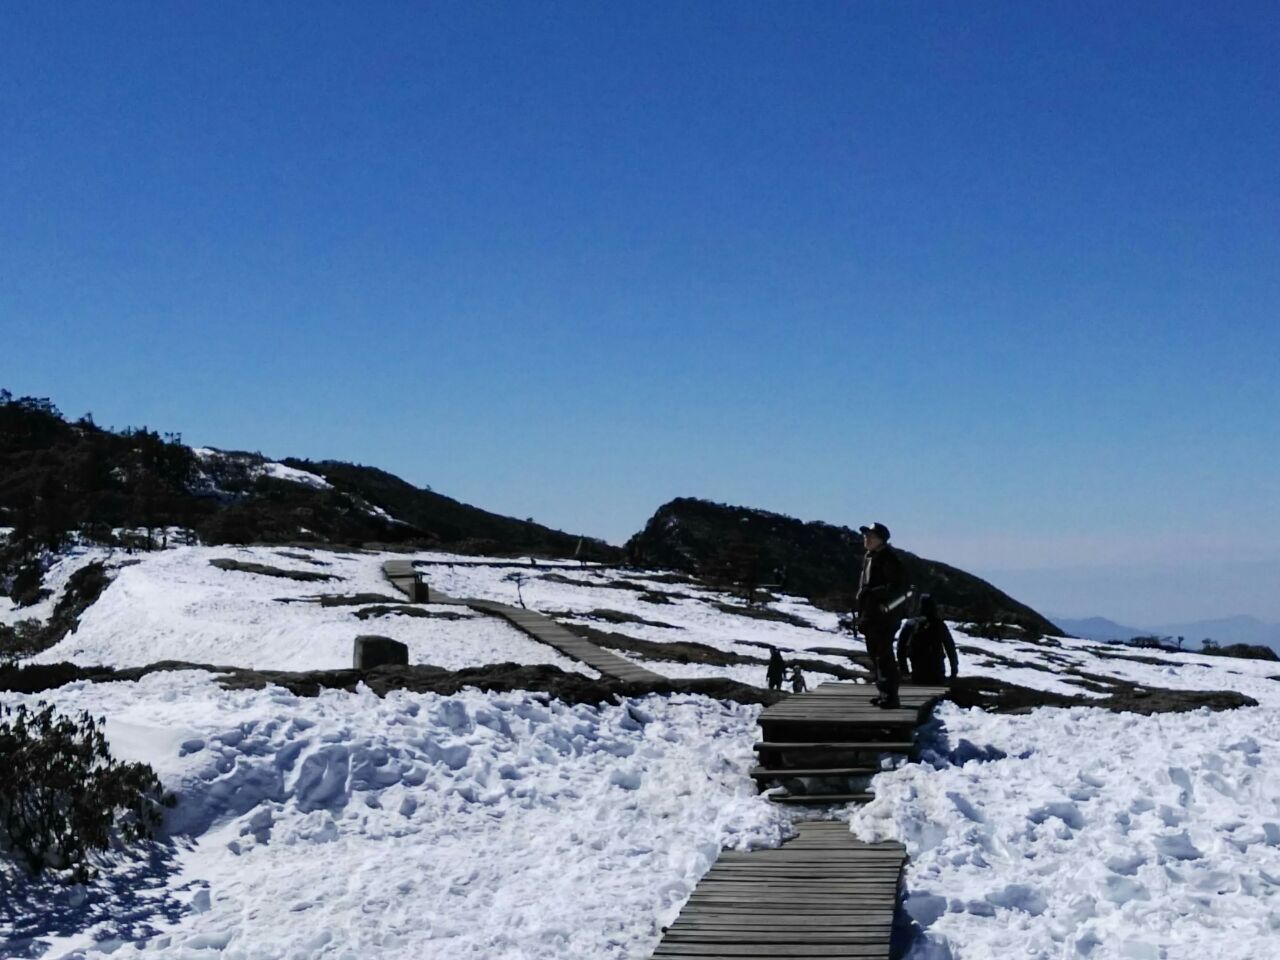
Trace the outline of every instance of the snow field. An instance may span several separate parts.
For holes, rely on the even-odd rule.
[[[617,706],[574,706],[526,694],[388,695],[329,693],[302,699],[279,689],[225,692],[206,673],[151,674],[137,683],[73,684],[42,696],[65,710],[85,709],[110,718],[106,731],[115,754],[151,763],[180,798],[169,827],[196,842],[177,844],[175,871],[157,894],[156,933],[129,956],[484,958],[645,957],[721,847],[777,845],[788,830],[787,814],[759,799],[748,776],[758,709],[696,697],[651,697]],[[70,938],[47,938],[47,957],[104,957],[117,945],[109,921]],[[176,922],[158,914],[165,897],[185,905]],[[25,932],[0,929],[0,944]],[[37,699],[0,693],[6,704]]]
[[[1117,644],[1111,645],[1072,638],[1050,638],[1050,644],[980,638],[968,635],[955,624],[950,625],[957,644],[979,648],[996,656],[1048,667],[1059,672],[1066,667],[1137,685],[1183,690],[1234,690],[1254,698],[1261,705],[1280,707],[1280,664],[1273,661],[1207,656],[1193,653],[1154,653]],[[1029,667],[1011,667],[996,660],[986,663],[962,652],[960,656],[962,673],[972,676],[989,676],[1036,689],[1081,696],[1102,696],[1069,681],[1070,674],[1040,670]],[[1141,662],[1150,659],[1158,663]]]
[[[109,717],[108,734],[117,753],[150,762],[183,798],[171,826],[186,838],[160,894],[183,908],[177,921],[157,915],[141,956],[645,957],[721,844],[774,844],[783,836],[788,814],[757,798],[748,777],[757,710],[698,698],[648,699],[619,707],[572,707],[534,695],[327,694],[308,700],[277,689],[229,693],[199,673],[153,674],[136,684],[73,684],[40,697]],[[1089,697],[1066,668],[1151,687],[1240,690],[1263,706],[1235,711],[1143,717],[1078,708],[999,716],[943,705],[927,761],[878,775],[874,803],[846,814],[863,838],[900,838],[909,848],[907,908],[925,929],[911,960],[985,960],[989,957],[1270,960],[1280,939],[1280,697],[1277,663],[1142,651],[1067,639],[1037,643],[970,637],[952,626],[958,644],[984,653],[961,653],[961,673]],[[349,666],[354,635],[375,632],[407,642],[412,660],[452,668],[511,660],[591,672],[496,619],[436,604],[426,610],[467,614],[466,619],[354,618],[353,609],[298,601],[324,593],[396,595],[380,574],[386,554],[222,547],[177,549],[141,555],[76,550],[50,573],[55,596],[27,610],[0,609],[5,621],[48,615],[70,572],[97,557],[130,561],[72,634],[38,659],[126,665],[173,659],[294,670]],[[604,630],[656,642],[693,641],[734,653],[763,656],[759,643],[861,650],[861,643],[835,631],[835,617],[788,596],[770,606],[810,621],[811,627],[753,619],[715,608],[733,598],[696,585],[662,583],[641,572],[542,564],[521,572],[526,605]],[[516,602],[510,567],[426,567],[430,585],[456,595]],[[763,686],[764,665],[712,666],[636,659],[669,676],[723,676]],[[214,556],[331,574],[335,582],[306,583],[210,567]],[[48,956],[99,956],[118,943],[107,926],[54,942]],[[678,629],[588,619],[599,608],[673,625]],[[636,581],[672,602],[651,604],[616,580]],[[552,571],[587,585],[541,580]],[[806,671],[811,686],[828,677]]]
[[[119,568],[113,583],[82,617],[77,630],[33,660],[135,667],[163,659],[281,671],[350,668],[355,635],[378,634],[406,643],[411,661],[452,669],[504,662],[551,665],[595,677],[597,672],[532,639],[504,621],[453,606],[431,605],[425,610],[465,618],[452,620],[390,615],[361,621],[352,606],[325,607],[306,600],[320,595],[370,593],[399,599],[380,571],[383,555],[249,548],[181,547],[130,558],[139,562]],[[322,573],[338,578],[327,582],[306,582],[213,567],[208,560],[220,557],[259,563],[282,569]],[[302,561],[286,553],[313,558]]]
[[[450,605],[428,605],[429,612],[464,616],[461,621],[392,615],[359,621],[352,606],[324,607],[313,601],[318,595],[372,593],[399,599],[381,573],[381,562],[398,554],[337,552],[300,548],[177,547],[152,553],[129,555],[104,550],[86,551],[56,564],[48,579],[56,594],[39,605],[9,616],[47,618],[70,571],[92,559],[103,559],[116,568],[114,582],[82,617],[78,630],[33,660],[136,666],[166,659],[261,669],[303,670],[349,668],[356,634],[382,634],[407,644],[411,661],[453,669],[502,662],[548,664],[594,677],[599,673],[524,635],[505,621]],[[568,620],[658,643],[688,641],[747,656],[764,657],[763,642],[802,651],[814,646],[861,648],[861,643],[834,631],[835,618],[795,598],[784,598],[772,606],[822,625],[809,628],[726,613],[712,604],[732,601],[728,595],[684,584],[662,584],[625,571],[543,565],[518,572],[531,578],[522,587],[525,602],[532,610],[586,614],[604,608],[671,625],[674,629],[637,623],[612,624],[582,616]],[[517,602],[511,568],[456,566],[426,568],[430,584],[452,596]],[[671,677],[728,678],[764,687],[764,665],[715,666],[645,659],[619,651],[620,655]],[[338,579],[311,583],[210,566],[209,560],[222,557],[294,571],[322,573]],[[636,590],[606,586],[615,579],[637,579],[656,593],[686,594],[665,605],[640,601]],[[538,579],[548,571],[602,585],[584,586]],[[846,657],[804,652],[803,657],[850,666]],[[836,676],[807,670],[810,686]]]
[[[938,710],[942,739],[923,761],[876,777],[876,800],[850,814],[854,832],[865,839],[900,838],[909,848],[907,910],[927,931],[909,957],[978,960],[1001,956],[1146,960],[1269,960],[1280,942],[1280,710],[1265,708],[1141,716],[1083,709],[1039,709],[1026,716],[997,716],[944,704]]]
[[[865,652],[864,645],[847,634],[836,632],[836,615],[819,610],[800,598],[784,597],[769,607],[811,621],[808,627],[728,613],[714,607],[714,603],[741,603],[727,594],[685,583],[669,584],[647,578],[643,572],[581,568],[546,570],[540,567],[517,571],[527,578],[519,590],[530,609],[585,615],[567,618],[571,622],[658,643],[683,642],[702,643],[722,651],[756,657],[768,655],[761,643],[792,649],[807,659],[826,660],[849,668],[848,658],[805,652],[810,647],[848,648],[853,653]],[[426,566],[422,571],[432,586],[450,595],[472,597],[516,603],[516,585],[505,578],[514,571],[499,567],[458,566]],[[765,666],[737,665],[722,667],[641,659],[624,651],[615,651],[639,664],[673,677],[725,677],[765,687]],[[586,614],[602,608],[669,625],[665,627],[636,623],[617,624],[590,619]],[[654,604],[640,599],[638,590],[608,586],[617,579],[642,584],[651,592],[669,595],[671,602]],[[584,586],[541,579],[548,572],[596,585]],[[836,679],[833,674],[807,673],[812,683]]]

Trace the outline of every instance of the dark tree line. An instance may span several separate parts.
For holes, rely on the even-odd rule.
[[[448,548],[456,551],[570,557],[605,561],[618,558],[620,551],[604,543],[484,511],[411,484],[376,468],[331,461],[288,461],[289,465],[323,476],[326,483],[309,485],[276,478],[264,471],[262,454],[224,451],[213,457],[200,457],[175,433],[160,433],[145,427],[116,431],[98,426],[90,414],[69,422],[47,398],[19,397],[0,389],[0,527],[13,527],[12,535],[0,539],[0,591],[12,593],[15,581],[26,577],[38,583],[42,560],[76,535],[84,541],[141,549],[164,546],[172,528],[207,544],[316,542],[356,546],[379,543]]]

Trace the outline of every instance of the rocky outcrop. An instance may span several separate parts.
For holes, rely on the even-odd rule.
[[[664,505],[624,547],[633,562],[679,570],[715,581],[769,587],[810,598],[813,602],[833,610],[850,610],[864,550],[860,533],[845,527],[819,522],[806,522],[771,512],[682,497]],[[980,578],[939,561],[927,559],[899,549],[913,582],[921,591],[931,593],[951,619],[1016,624],[1036,633],[1059,634],[1058,630],[1047,618]]]

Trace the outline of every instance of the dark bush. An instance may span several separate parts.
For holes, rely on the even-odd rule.
[[[28,694],[37,693],[83,679],[93,679],[92,670],[106,668],[85,668],[66,661],[44,664],[28,664],[6,663],[0,657],[0,691]]]
[[[27,619],[12,625],[0,624],[0,666],[6,665],[45,649],[44,638],[44,628],[37,620]]]
[[[33,605],[50,596],[50,591],[43,587],[44,568],[38,557],[29,559],[19,565],[13,577],[10,595],[17,607],[27,607]]]
[[[146,764],[121,762],[112,758],[102,731],[103,721],[84,712],[76,716],[59,715],[51,705],[41,703],[36,709],[0,707],[0,770],[4,770],[5,784],[0,794],[0,850],[36,875],[50,868],[72,882],[83,882],[93,877],[92,854],[149,839],[162,819],[162,807],[173,805],[174,797],[165,793],[153,769]]]
[[[1236,643],[1218,647],[1211,651],[1207,649],[1203,652],[1219,656],[1247,659],[1254,659],[1274,661],[1280,661],[1280,656],[1268,646],[1259,644]]]

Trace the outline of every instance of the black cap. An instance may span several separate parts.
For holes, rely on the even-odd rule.
[[[859,527],[860,532],[865,536],[869,533],[873,534],[887,542],[890,538],[890,531],[884,524],[877,522],[871,524]]]

